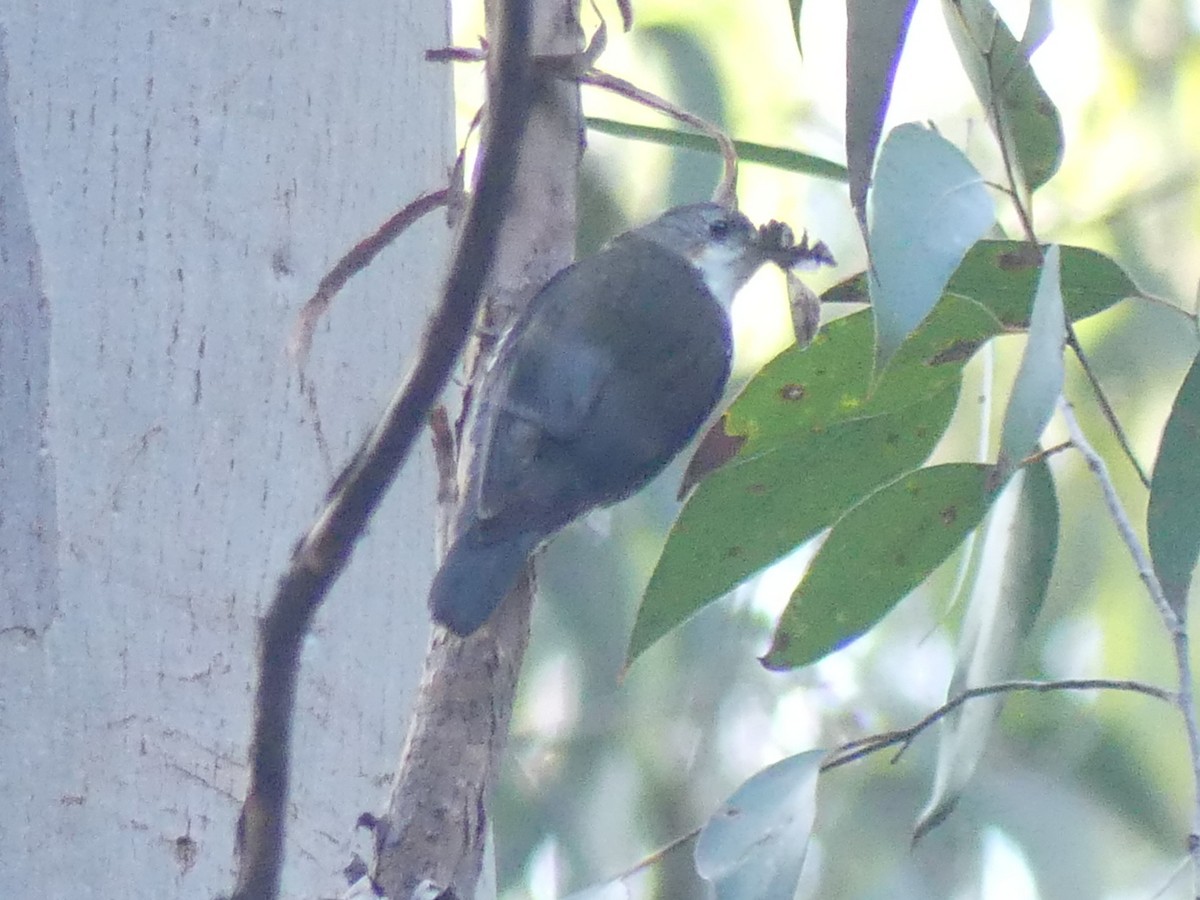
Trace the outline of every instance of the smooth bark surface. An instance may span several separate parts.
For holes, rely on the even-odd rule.
[[[104,4],[11,4],[0,16],[0,498],[0,854],[0,896],[206,897],[231,886],[234,823],[244,788],[258,613],[333,475],[377,415],[403,372],[440,286],[449,239],[443,216],[426,220],[348,286],[317,333],[307,372],[331,460],[322,457],[316,421],[285,348],[298,307],[338,256],[414,195],[442,186],[453,149],[449,70],[423,61],[424,50],[448,42],[448,11],[443,5],[293,3],[252,7],[232,2],[149,6],[121,1]],[[431,455],[425,444],[394,489],[315,627],[303,662],[284,893],[290,897],[330,896],[341,890],[359,813],[378,808],[401,740],[428,630],[423,596],[433,565]]]

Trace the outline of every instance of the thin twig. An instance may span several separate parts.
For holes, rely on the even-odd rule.
[[[328,311],[333,299],[354,275],[368,267],[381,252],[424,215],[447,203],[452,194],[450,190],[442,189],[424,194],[396,213],[339,259],[321,280],[315,293],[306,301],[296,319],[288,346],[288,354],[296,363],[299,373],[300,391],[309,409],[317,447],[326,469],[332,476],[333,460],[324,432],[315,383],[306,378],[306,365],[317,324]]]
[[[1175,701],[1183,718],[1188,739],[1194,786],[1192,829],[1187,842],[1187,849],[1192,861],[1194,893],[1200,899],[1200,727],[1197,722],[1190,656],[1190,643],[1186,622],[1186,605],[1177,610],[1169,602],[1154,571],[1151,560],[1142,545],[1117,493],[1104,461],[1091,445],[1079,424],[1070,403],[1061,398],[1059,407],[1072,441],[1099,482],[1107,506],[1120,534],[1132,557],[1137,571],[1158,611],[1171,640],[1179,682]]]
[[[1190,856],[1184,856],[1166,880],[1162,887],[1151,896],[1148,900],[1161,900],[1161,898],[1166,896],[1174,883],[1190,864]]]
[[[1072,324],[1068,318],[1066,322],[1066,343],[1071,348],[1087,378],[1105,419],[1119,443],[1125,456],[1130,462],[1143,485],[1148,489],[1151,483],[1150,479],[1137,458],[1130,442],[1103,390],[1087,356],[1086,356]]]
[[[1130,518],[1125,510],[1108,471],[1107,466],[1088,440],[1077,420],[1072,404],[1064,398],[1059,400],[1059,410],[1067,427],[1071,442],[1084,458],[1089,468],[1099,481],[1105,502],[1122,538],[1132,557],[1138,574],[1156,606],[1169,632],[1173,634],[1184,625],[1167,599],[1153,568],[1152,562],[1140,541]]]
[[[297,360],[302,371],[311,346],[313,333],[317,323],[327,310],[330,302],[352,277],[370,265],[379,254],[409,227],[425,215],[449,202],[451,190],[443,188],[423,194],[393,215],[371,234],[359,242],[339,260],[321,280],[315,292],[305,303],[298,316],[289,345],[289,353]]]
[[[1013,159],[1013,148],[1009,147],[1009,133],[1005,127],[1001,112],[994,69],[995,58],[992,47],[985,49],[977,47],[985,61],[987,66],[990,98],[989,111],[993,119],[994,131],[1001,154],[1002,163],[1011,189],[1010,195],[1027,241],[1041,253],[1033,222],[1032,210],[1028,208],[1025,201],[1031,199],[1023,175],[1018,182],[1016,166]]]
[[[703,826],[692,829],[677,837],[658,849],[653,851],[625,870],[618,874],[607,879],[604,883],[609,884],[625,881],[644,870],[659,863],[667,856],[698,836]]]
[[[577,80],[581,83],[604,89],[660,112],[701,131],[717,142],[724,161],[725,172],[721,183],[714,194],[714,201],[728,207],[736,206],[737,152],[733,142],[721,129],[704,119],[691,113],[660,97],[643,89],[624,79],[595,69],[577,75]]]
[[[1023,201],[1023,195],[1016,179],[1016,173],[1008,143],[1004,138],[1004,129],[993,93],[993,114],[995,121],[997,140],[1001,153],[1002,162],[1011,186],[1010,196],[1019,219],[1027,241],[1041,253],[1033,223],[1032,214]],[[989,74],[991,68],[990,55],[989,58]]]
[[[1082,367],[1105,418],[1142,483],[1148,488],[1150,484],[1149,478],[1140,464],[1124,431],[1079,341],[1071,321],[1067,317],[1066,322],[1067,344],[1071,349]],[[1004,139],[998,108],[994,112],[997,129],[997,137],[1006,173],[1011,185],[1010,197],[1021,221],[1027,240],[1041,258],[1041,248],[1034,229],[1031,211],[1024,204],[1011,160],[1008,142]]]
[[[1016,680],[1001,682],[965,690],[909,727],[868,736],[850,741],[832,750],[820,767],[823,772],[845,765],[897,744],[907,747],[920,733],[970,700],[978,697],[1017,692],[1031,692],[1044,693],[1061,691],[1112,690],[1139,693],[1170,703],[1176,702],[1176,694],[1153,685],[1131,680],[1107,679],[1065,679],[1052,681]],[[665,857],[699,835],[702,826],[684,833],[646,856],[622,872],[607,879],[605,883],[622,882],[659,862]]]
[[[1073,445],[1069,441],[1060,443],[1049,448],[1041,449],[1022,460],[1020,466],[1024,467],[1045,461],[1051,457],[1066,450],[1072,449]]]
[[[714,201],[731,208],[736,204],[737,150],[729,136],[717,126],[655,94],[638,87],[628,80],[594,69],[593,64],[603,46],[605,32],[602,25],[585,52],[564,56],[541,56],[534,59],[544,72],[610,91],[682,122],[698,130],[716,142],[723,157],[725,169],[724,176],[713,197]],[[426,60],[441,62],[481,62],[487,59],[489,48],[485,45],[479,48],[449,46],[426,52]]]
[[[900,749],[892,761],[896,761],[919,734],[970,700],[978,697],[1017,692],[1035,692],[1039,693],[1088,690],[1114,690],[1138,693],[1171,703],[1176,702],[1177,695],[1161,688],[1138,681],[1111,679],[1065,679],[1049,681],[1027,680],[1011,680],[964,690],[911,726],[850,741],[832,751],[820,768],[822,772],[850,763],[889,747],[900,745]]]
[[[1030,198],[1023,177],[1018,181],[1016,166],[1013,159],[1013,150],[1009,145],[1010,136],[1004,126],[998,101],[993,69],[994,56],[989,49],[981,52],[987,62],[992,101],[990,110],[1005,172],[1010,188],[1007,192],[1016,211],[1027,241],[1041,260],[1042,256],[1041,246],[1034,227],[1032,209],[1027,205]],[[1127,457],[1145,486],[1149,487],[1150,481],[1135,455],[1123,429],[1097,378],[1068,317],[1066,322],[1067,342],[1082,367],[1106,419]]]

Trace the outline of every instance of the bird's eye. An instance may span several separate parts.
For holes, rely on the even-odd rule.
[[[709,228],[710,236],[715,239],[722,240],[730,234],[731,228],[731,222],[727,219],[718,219],[710,224]]]

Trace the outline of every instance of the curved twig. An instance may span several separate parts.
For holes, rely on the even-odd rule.
[[[1053,681],[1015,680],[996,683],[963,691],[907,728],[881,733],[850,741],[831,751],[821,766],[821,773],[850,763],[892,746],[901,745],[901,752],[922,732],[970,700],[978,697],[1017,692],[1047,693],[1061,691],[1094,690],[1114,690],[1138,693],[1171,703],[1177,702],[1177,695],[1156,686],[1137,681],[1112,679],[1065,679]],[[608,879],[606,883],[623,881],[656,864],[668,855],[699,835],[702,826],[691,830],[652,852],[624,871]]]
[[[318,519],[298,543],[260,627],[260,670],[256,693],[249,785],[239,824],[240,863],[235,897],[241,900],[271,900],[277,896],[283,855],[284,819],[290,773],[290,745],[300,647],[313,618],[406,457],[443,388],[468,337],[483,287],[495,253],[523,133],[533,96],[529,58],[529,9],[525,3],[502,3],[504,51],[499,57],[492,107],[494,111],[475,196],[467,215],[440,305],[431,322],[414,369],[394,397],[377,426],[337,480]]]
[[[717,142],[724,162],[724,175],[713,196],[713,201],[731,208],[736,208],[737,150],[731,138],[715,125],[650,92],[643,90],[625,79],[594,69],[576,76],[581,83],[601,88],[620,95],[678,120],[695,128]]]
[[[536,62],[543,71],[556,76],[610,91],[686,124],[700,131],[717,143],[724,162],[724,175],[713,196],[714,202],[736,209],[737,150],[732,139],[719,127],[655,94],[638,87],[628,80],[595,69],[593,64],[602,49],[606,33],[602,27],[597,32],[587,50],[568,56],[543,56],[536,58]],[[481,48],[449,47],[428,51],[425,58],[433,61],[448,62],[477,62],[486,60],[489,49],[485,46]]]
[[[360,241],[337,262],[321,280],[314,294],[308,298],[297,317],[288,346],[289,353],[303,370],[312,342],[313,334],[320,319],[327,311],[332,299],[352,277],[369,266],[379,254],[401,234],[425,215],[449,202],[451,192],[448,187],[423,194],[408,204],[389,218],[372,233]]]
[[[1064,679],[1051,681],[1023,680],[1011,680],[964,690],[911,726],[850,741],[831,752],[821,767],[822,772],[839,767],[889,747],[901,745],[892,762],[897,760],[919,734],[970,700],[979,697],[1018,692],[1035,692],[1040,693],[1083,690],[1114,690],[1138,693],[1171,703],[1176,702],[1176,695],[1161,688],[1138,681],[1109,679]]]

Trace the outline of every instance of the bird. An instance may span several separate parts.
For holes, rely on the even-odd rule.
[[[614,237],[602,250],[559,271],[535,296],[500,339],[475,409],[466,423],[461,501],[450,528],[450,544],[430,588],[429,605],[433,620],[463,638],[481,628],[517,582],[529,557],[562,528],[595,508],[611,505],[637,492],[685,448],[721,400],[730,372],[732,348],[729,308],[736,293],[765,262],[780,255],[778,235],[765,239],[744,214],[714,202],[673,207],[653,221]]]

